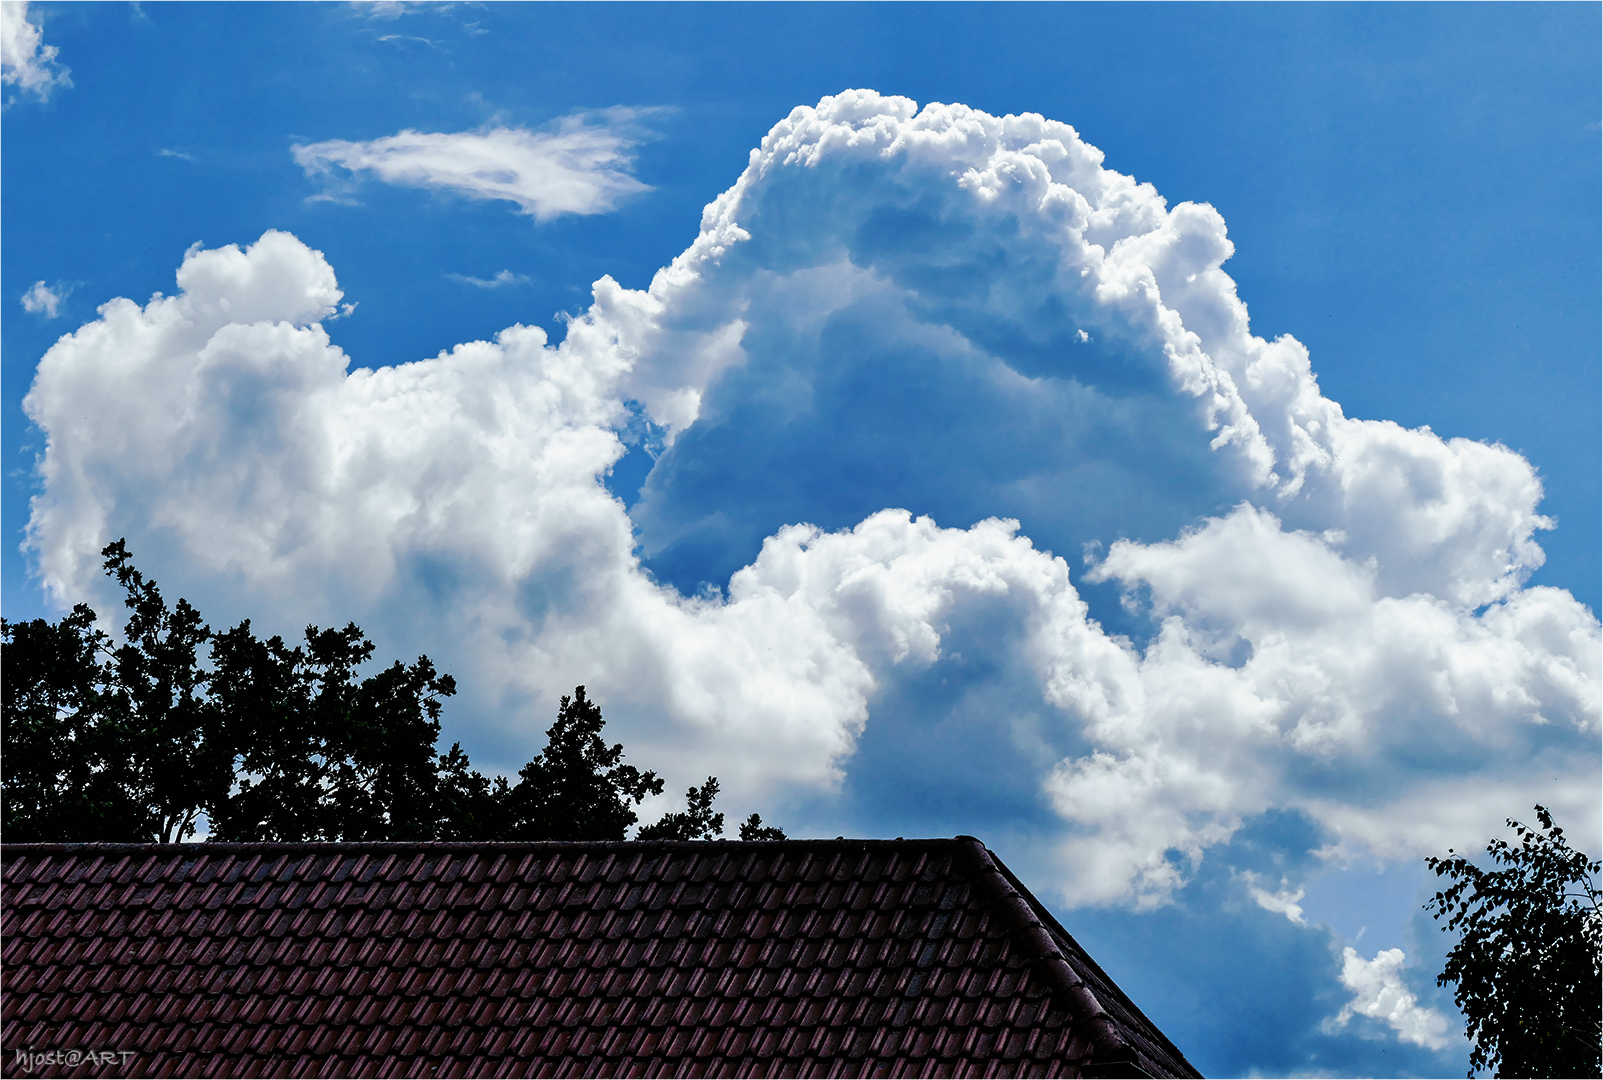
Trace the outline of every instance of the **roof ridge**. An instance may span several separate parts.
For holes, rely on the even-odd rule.
[[[140,852],[186,854],[258,852],[266,850],[287,855],[309,851],[350,850],[369,853],[428,851],[433,852],[472,851],[500,852],[523,851],[567,851],[581,846],[608,852],[637,852],[645,850],[775,850],[782,845],[791,849],[807,847],[836,850],[842,845],[915,847],[921,845],[951,845],[964,838],[945,837],[885,838],[855,838],[837,837],[747,841],[722,838],[710,840],[533,841],[190,841],[171,843],[143,842],[58,842],[0,843],[0,850],[8,854],[79,854]]]
[[[1135,1050],[1119,1030],[1116,1023],[1090,988],[1072,968],[1052,934],[1014,885],[1011,874],[1000,868],[1000,863],[979,839],[961,834],[957,839],[960,851],[969,857],[976,887],[990,904],[999,909],[1014,925],[1015,932],[1033,955],[1030,959],[1042,969],[1048,983],[1065,994],[1082,1010],[1100,1057],[1109,1058],[1134,1054]]]
[[[1150,1047],[1133,1046],[1126,1040],[1125,1049],[1135,1056],[1150,1055],[1153,1050],[1169,1053],[1175,1063],[1183,1065],[1197,1075],[1201,1075],[1185,1055],[1121,988],[1118,984],[1045,906],[993,852],[989,854],[997,870],[1011,885],[1020,898],[1027,903],[1046,932],[1073,950],[1072,960],[1064,952],[1064,945],[1055,940],[1059,954],[1064,956],[1072,971],[1077,963],[1087,968],[1101,982],[1087,985],[1088,992],[1096,995],[1095,985],[1100,985],[1119,1008],[1128,1012],[1131,1019],[1142,1025],[1147,1036],[1154,1037],[1157,1045]],[[1118,1019],[1110,1019],[1120,1033],[1126,1030]]]

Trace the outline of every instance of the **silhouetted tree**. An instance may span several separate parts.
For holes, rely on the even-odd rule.
[[[59,622],[0,623],[4,679],[0,772],[0,814],[7,841],[179,841],[193,836],[203,815],[213,841],[392,840],[623,840],[645,796],[662,794],[663,780],[622,763],[623,746],[602,741],[603,715],[581,686],[563,698],[545,749],[522,769],[516,785],[475,772],[459,744],[437,754],[442,699],[455,694],[455,682],[424,657],[360,677],[375,648],[354,623],[338,630],[307,626],[304,643],[291,647],[279,636],[258,640],[249,620],[215,635],[184,598],[169,609],[157,585],[135,569],[122,539],[103,549],[105,571],[121,584],[129,613],[121,646],[96,627],[95,611],[81,604]],[[714,839],[722,834],[724,814],[711,812],[719,781],[711,777],[688,793],[688,807],[639,832],[640,838]],[[754,813],[741,827],[741,839],[783,839]]]
[[[122,539],[102,550],[106,572],[123,587],[128,614],[120,647],[95,627],[94,611],[82,604],[60,622],[0,623],[5,676],[0,784],[5,834],[9,841],[179,841],[194,835],[202,814],[209,820],[211,838],[233,840],[428,839],[442,830],[441,810],[457,805],[441,797],[435,752],[441,698],[454,693],[454,683],[423,657],[358,681],[355,670],[374,649],[354,624],[338,631],[308,627],[306,648],[255,639],[248,622],[215,636],[186,599],[169,608],[156,584],[134,568]],[[202,666],[201,650],[210,643],[210,667]],[[472,784],[457,768],[452,782]]]
[[[437,671],[426,656],[409,666],[399,663],[358,682],[356,669],[371,658],[374,647],[353,623],[341,630],[306,628],[306,645],[290,648],[277,636],[264,642],[253,637],[248,620],[214,641],[211,700],[242,774],[233,793],[209,808],[214,839],[239,841],[370,840],[426,840],[461,826],[449,820],[456,802],[443,798],[435,747],[440,728],[441,699],[455,693],[454,679]],[[450,775],[459,782],[467,764],[463,756]]]
[[[709,776],[701,788],[692,787],[687,790],[687,811],[667,813],[656,822],[638,830],[636,840],[711,840],[719,838],[723,834],[724,813],[712,813],[712,804],[719,790],[719,784],[716,777]]]
[[[1494,838],[1486,849],[1499,870],[1483,870],[1450,851],[1450,858],[1428,858],[1427,866],[1453,882],[1424,905],[1436,919],[1448,918],[1443,930],[1461,934],[1436,982],[1456,984],[1455,1001],[1466,1018],[1466,1032],[1473,1042],[1469,1075],[1487,1067],[1506,1077],[1599,1076],[1603,1069],[1600,1042],[1603,1026],[1603,919],[1595,877],[1603,865],[1570,848],[1546,808],[1537,804],[1538,829],[1507,819],[1519,839],[1518,847]]]
[[[120,539],[102,550],[104,570],[122,585],[129,614],[124,625],[125,643],[112,651],[113,676],[105,700],[104,719],[116,743],[128,756],[130,795],[153,816],[157,841],[177,842],[194,834],[199,816],[227,794],[232,776],[232,756],[218,729],[218,714],[206,702],[207,673],[200,666],[200,651],[212,636],[198,612],[183,598],[170,610],[156,584],[134,568],[124,541]]]
[[[740,825],[739,836],[742,841],[771,841],[787,839],[782,828],[775,826],[764,826],[760,817],[756,812]]]
[[[214,713],[207,708],[199,651],[211,636],[199,615],[184,599],[169,610],[157,586],[134,569],[121,540],[102,550],[106,572],[116,578],[126,593],[125,643],[117,647],[95,626],[96,614],[83,604],[54,626],[43,620],[0,626],[5,668],[3,777],[5,830],[8,840],[156,840],[168,843],[190,837],[207,805],[226,793],[231,775],[231,758],[217,738]]]
[[[682,812],[670,812],[651,825],[642,827],[636,835],[638,840],[711,840],[720,838],[723,834],[724,814],[712,812],[712,805],[719,791],[719,783],[716,777],[709,776],[701,788],[692,787],[687,790],[687,809]],[[782,840],[786,838],[782,828],[763,825],[759,814],[753,813],[739,828],[739,838],[744,841],[759,841]]]
[[[118,743],[119,730],[106,719],[110,647],[106,635],[94,627],[95,612],[81,603],[57,624],[38,619],[22,623],[0,620],[0,649],[3,653],[4,748],[0,760],[0,812],[9,842],[68,841],[139,841],[152,839],[159,832],[155,816],[136,796],[127,748]]]
[[[437,790],[439,822],[436,839],[446,841],[508,840],[508,830],[505,809],[509,792],[507,777],[497,776],[492,780],[471,768],[468,758],[458,743],[453,743],[449,752],[438,757]]]
[[[621,764],[623,745],[606,746],[600,735],[604,722],[600,708],[588,699],[581,684],[572,697],[562,696],[557,722],[547,731],[548,746],[519,772],[520,780],[505,797],[506,838],[522,840],[624,840],[627,829],[638,819],[633,807],[649,795],[661,794],[664,784],[654,773]]]

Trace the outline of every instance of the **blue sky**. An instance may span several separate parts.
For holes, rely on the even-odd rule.
[[[1545,801],[1594,853],[1599,841],[1599,9],[1585,5],[967,6],[35,5],[7,10],[3,160],[4,614],[29,619],[81,598],[114,611],[94,552],[124,534],[140,565],[222,627],[247,616],[276,631],[355,618],[391,657],[428,652],[464,684],[445,721],[481,767],[514,770],[535,750],[561,690],[586,682],[635,760],[662,769],[679,790],[716,771],[730,812],[757,810],[799,835],[981,835],[1208,1075],[1456,1075],[1468,1059],[1451,999],[1432,984],[1446,942],[1421,915],[1423,854],[1483,843],[1503,818]]]

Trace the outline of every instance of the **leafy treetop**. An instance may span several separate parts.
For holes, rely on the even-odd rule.
[[[665,785],[654,773],[623,764],[623,747],[600,738],[605,720],[582,686],[563,699],[545,749],[520,770],[517,785],[476,772],[458,743],[437,754],[442,703],[457,687],[424,656],[359,677],[375,648],[354,623],[337,630],[307,626],[304,643],[291,646],[278,636],[258,640],[248,619],[224,633],[213,633],[186,599],[169,608],[156,584],[136,570],[122,539],[103,549],[105,571],[123,587],[128,614],[121,646],[97,627],[95,611],[81,604],[60,621],[0,622],[4,669],[0,814],[7,841],[182,841],[207,820],[210,839],[241,841],[374,840],[622,840],[638,818],[634,808]],[[660,838],[710,839],[722,834],[723,814],[710,811],[719,783],[710,776],[701,789],[691,788],[688,812],[671,814],[640,834]],[[741,839],[783,839],[754,814],[741,828]]]
[[[1436,919],[1447,918],[1443,930],[1460,934],[1436,983],[1456,984],[1455,1001],[1464,1015],[1472,1044],[1470,1076],[1489,1067],[1500,1077],[1599,1076],[1603,1066],[1599,1043],[1603,1030],[1603,918],[1596,879],[1603,865],[1570,848],[1547,808],[1536,805],[1537,829],[1508,818],[1519,845],[1493,838],[1486,851],[1501,869],[1484,870],[1450,850],[1448,858],[1428,858],[1427,866],[1452,882],[1424,905]]]
[[[652,772],[621,764],[623,745],[606,746],[600,735],[604,722],[600,708],[586,697],[584,686],[579,686],[572,697],[562,696],[557,722],[547,731],[548,746],[519,772],[520,781],[505,798],[510,828],[516,838],[560,840],[621,840],[638,817],[630,804],[639,805],[647,795],[660,795],[665,783]]]

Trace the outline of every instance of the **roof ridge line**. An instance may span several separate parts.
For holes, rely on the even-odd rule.
[[[809,837],[756,841],[722,838],[711,840],[526,841],[396,840],[354,841],[241,841],[123,842],[88,841],[0,842],[0,852],[10,855],[137,853],[201,855],[209,852],[230,853],[269,851],[283,855],[348,848],[364,852],[465,851],[493,852],[531,849],[557,851],[581,847],[632,852],[649,849],[683,849],[717,851],[777,849],[781,846],[833,848],[842,845],[890,846],[947,845],[954,843],[951,837],[873,838],[838,837],[834,838]]]
[[[979,839],[967,835],[957,837],[960,851],[966,852],[974,865],[971,869],[977,886],[989,903],[1001,909],[1014,925],[1015,933],[1033,955],[1030,959],[1047,975],[1047,982],[1070,998],[1083,1012],[1089,1025],[1091,1040],[1103,1059],[1135,1054],[1136,1050],[1118,1029],[1117,1025],[1091,989],[1073,970],[1051,934],[1025,899],[1012,885],[1009,875],[999,868],[999,861]]]
[[[1133,1001],[1055,916],[1020,880],[1004,863],[997,859],[995,863],[1002,874],[1029,904],[1041,923],[1058,942],[1059,951],[1064,952],[1064,941],[1073,951],[1074,963],[1082,964],[1098,977],[1108,993],[1122,1009],[1127,1009],[1134,1019],[1141,1021],[1158,1040],[1157,1049],[1166,1049],[1174,1058],[1196,1071],[1184,1054]],[[1135,1052],[1148,1053],[1137,1047],[1132,1047]]]

